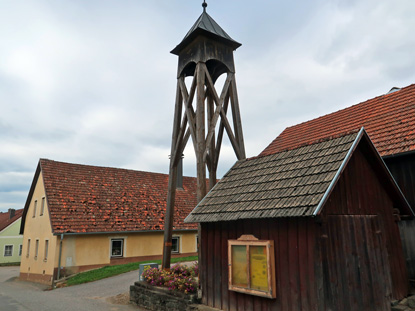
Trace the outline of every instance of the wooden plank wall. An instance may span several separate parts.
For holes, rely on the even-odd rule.
[[[385,161],[388,167],[405,196],[412,208],[415,209],[415,154],[409,154],[409,155],[386,158]],[[415,279],[415,220],[404,220],[399,223],[399,227],[408,271],[408,275],[410,279]]]
[[[204,267],[201,271],[202,293],[202,303],[222,310],[259,311],[320,311],[327,310],[346,311],[353,310],[370,311],[374,310],[383,311],[390,310],[391,284],[389,263],[385,245],[385,240],[380,229],[380,216],[328,216],[321,226],[312,219],[298,218],[267,220],[249,220],[202,224],[202,233],[201,244]],[[274,240],[275,252],[277,299],[271,299],[239,293],[228,290],[228,264],[227,243],[228,239],[236,239],[243,234],[254,234],[257,238]]]
[[[403,248],[408,274],[409,279],[415,280],[415,220],[405,220],[400,222],[399,221],[399,226],[401,237]]]
[[[353,155],[323,210],[323,215],[379,215],[380,223],[388,252],[390,268],[392,280],[392,297],[395,299],[401,299],[407,296],[408,292],[408,277],[398,225],[393,216],[393,210],[394,204],[378,179],[376,173],[360,149],[357,149]]]
[[[204,267],[201,271],[201,278],[203,295],[202,303],[223,310],[247,311],[251,310],[260,311],[280,310],[289,311],[312,310],[324,310],[324,302],[321,298],[324,293],[322,278],[315,280],[316,271],[321,271],[321,267],[318,263],[319,252],[315,237],[320,226],[309,219],[293,219],[263,220],[249,220],[215,223],[203,223],[201,243]],[[228,264],[227,243],[228,239],[238,239],[242,234],[252,234],[260,239],[269,240],[274,240],[275,248],[277,299],[272,299],[239,293],[228,290]]]
[[[375,216],[329,216],[323,227],[322,251],[325,291],[325,295],[328,310],[345,311],[353,310],[368,311],[390,311],[391,285],[388,258],[384,245],[384,240],[379,227],[379,217]]]

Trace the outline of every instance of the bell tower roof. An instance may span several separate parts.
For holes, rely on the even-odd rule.
[[[211,38],[222,42],[229,45],[235,50],[242,45],[231,38],[217,23],[206,11],[205,6],[203,12],[188,32],[183,39],[171,52],[172,54],[179,55],[183,48],[191,42],[199,35],[204,35]]]

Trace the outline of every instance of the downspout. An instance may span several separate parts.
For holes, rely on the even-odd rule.
[[[57,276],[57,280],[61,279],[60,278],[61,263],[62,249],[63,239],[64,235],[62,232],[61,236],[59,250],[58,268]]]

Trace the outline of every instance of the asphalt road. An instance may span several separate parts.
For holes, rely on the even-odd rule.
[[[19,267],[0,267],[0,310],[5,311],[71,311],[75,310],[90,311],[144,311],[144,309],[126,303],[126,297],[129,291],[129,286],[133,284],[137,279],[138,271],[133,271],[95,282],[52,290],[44,290],[47,288],[39,284],[18,280]]]

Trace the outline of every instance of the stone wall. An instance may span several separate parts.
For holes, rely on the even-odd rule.
[[[149,310],[172,311],[187,311],[198,310],[198,304],[200,304],[200,299],[197,298],[197,294],[186,294],[174,291],[170,291],[166,288],[156,287],[150,285],[144,282],[136,282],[130,286],[130,300],[132,303]]]

